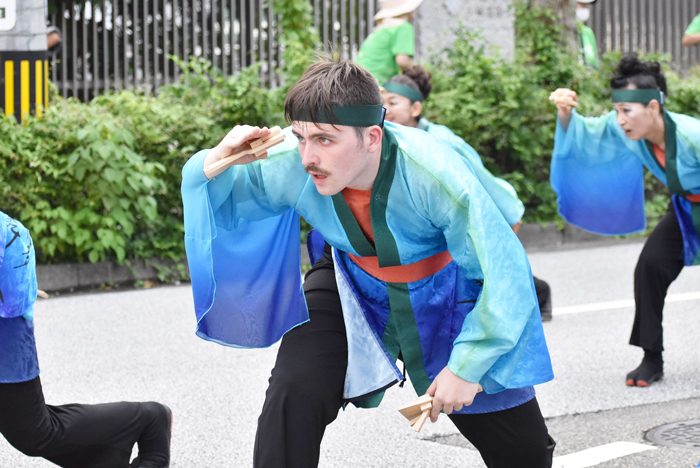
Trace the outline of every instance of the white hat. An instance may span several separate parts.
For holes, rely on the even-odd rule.
[[[424,0],[381,0],[380,2],[381,8],[374,17],[375,22],[382,19],[396,17],[415,11]]]

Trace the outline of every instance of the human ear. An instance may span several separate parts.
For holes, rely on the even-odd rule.
[[[411,106],[410,110],[410,114],[412,118],[416,118],[421,115],[422,111],[422,102],[418,101],[415,101]]]
[[[660,113],[661,112],[661,108],[659,103],[657,100],[653,99],[648,103],[647,108],[651,115],[656,115]]]
[[[373,153],[377,151],[381,148],[381,144],[383,136],[383,131],[380,126],[375,125],[368,128],[365,135],[366,136],[367,148],[368,152]]]

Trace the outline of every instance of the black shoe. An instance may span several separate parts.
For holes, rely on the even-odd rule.
[[[651,352],[645,351],[645,356],[641,364],[627,375],[626,382],[626,386],[648,387],[653,383],[663,379],[663,360],[661,356],[661,352]]]
[[[153,421],[147,425],[138,441],[139,455],[130,463],[129,468],[168,468],[170,464],[170,449],[172,432],[173,414],[171,410],[166,406],[159,403],[145,403],[142,405],[147,405],[146,410],[152,413],[153,417]]]

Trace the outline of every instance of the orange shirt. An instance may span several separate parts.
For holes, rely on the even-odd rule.
[[[388,267],[380,267],[376,256],[368,257],[361,257],[348,254],[352,261],[370,275],[382,281],[398,283],[406,283],[420,280],[436,273],[452,261],[449,251],[444,251],[412,264]],[[374,239],[371,222],[370,211],[371,190],[364,191],[346,188],[341,192],[344,198],[365,236],[374,246]]]
[[[666,164],[665,155],[665,150],[661,149],[658,145],[652,144],[655,156],[663,168],[665,169]],[[689,195],[685,197],[692,202],[700,202],[700,193],[695,195]]]

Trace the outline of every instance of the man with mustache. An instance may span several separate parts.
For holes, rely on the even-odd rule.
[[[292,126],[284,130],[287,140],[259,158],[249,154],[208,178],[202,169],[249,147],[247,142],[270,135],[269,129],[237,125],[215,148],[199,152],[184,166],[182,190],[185,210],[185,236],[200,337],[226,345],[242,347],[268,347],[283,336],[258,425],[254,455],[255,467],[317,467],[323,432],[347,402],[364,407],[378,406],[384,391],[404,378],[395,361],[401,358],[417,393],[434,396],[431,419],[434,423],[442,410],[479,450],[488,467],[551,467],[554,446],[537,404],[533,386],[553,378],[528,262],[521,244],[471,170],[454,151],[420,130],[383,122],[382,102],[376,80],[356,63],[325,60],[311,66],[289,92],[284,111]],[[313,266],[302,285],[299,269],[299,214],[315,227],[309,241]]]

